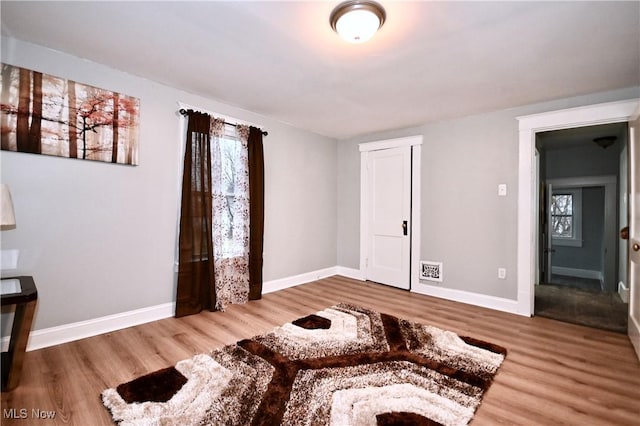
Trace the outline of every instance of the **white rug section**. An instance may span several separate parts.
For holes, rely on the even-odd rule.
[[[298,343],[325,342],[340,342],[353,341],[358,339],[358,329],[357,318],[350,314],[332,309],[326,309],[315,314],[331,321],[330,329],[305,329],[289,323],[285,324],[274,331],[276,335],[289,338],[294,338]]]
[[[181,426],[199,423],[211,405],[211,402],[219,396],[233,377],[233,373],[222,366],[207,355],[196,355],[194,358],[178,362],[175,368],[188,379],[182,388],[167,402],[158,402],[128,403],[122,399],[115,389],[108,389],[103,392],[103,402],[111,411],[114,420],[121,421],[120,426],[143,426],[152,425]]]
[[[445,425],[466,425],[471,419],[474,413],[474,409],[461,406],[455,402],[419,387],[408,384],[398,384],[379,388],[350,389],[335,392],[333,397],[331,413],[331,424],[336,426],[349,425],[376,426],[376,415],[391,412],[409,412],[416,413]]]

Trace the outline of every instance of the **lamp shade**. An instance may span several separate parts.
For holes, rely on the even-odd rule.
[[[375,1],[345,1],[337,6],[332,12],[330,18],[330,23],[333,29],[345,40],[352,43],[362,43],[370,39],[378,30],[383,24],[386,18],[386,14],[383,7]]]
[[[16,225],[15,213],[12,199],[10,191],[8,185],[2,183],[0,191],[1,192],[0,217],[0,224],[3,228],[6,227],[11,227]]]

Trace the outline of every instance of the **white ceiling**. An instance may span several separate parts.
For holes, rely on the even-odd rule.
[[[329,27],[329,14],[339,1],[263,2],[18,2],[0,1],[2,34],[65,52],[270,117],[313,132],[340,139],[554,99],[640,85],[640,2],[423,2],[381,1],[387,12],[387,22],[370,42],[356,46],[342,41]]]

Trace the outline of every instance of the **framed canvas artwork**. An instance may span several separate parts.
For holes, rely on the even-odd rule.
[[[130,165],[138,165],[139,99],[133,97],[54,76],[2,63],[1,82],[1,91],[0,137],[2,150],[49,155]]]

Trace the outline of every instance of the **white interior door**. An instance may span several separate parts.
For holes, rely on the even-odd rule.
[[[366,278],[369,280],[405,289],[410,289],[411,205],[411,146],[400,147],[368,152],[367,160],[368,189],[367,194],[369,213],[369,223],[366,266]]]
[[[630,184],[629,199],[630,214],[629,223],[629,276],[630,298],[628,325],[628,335],[640,360],[640,118],[637,118],[629,123],[630,127],[629,144],[630,153],[629,170],[630,175],[629,186]]]

